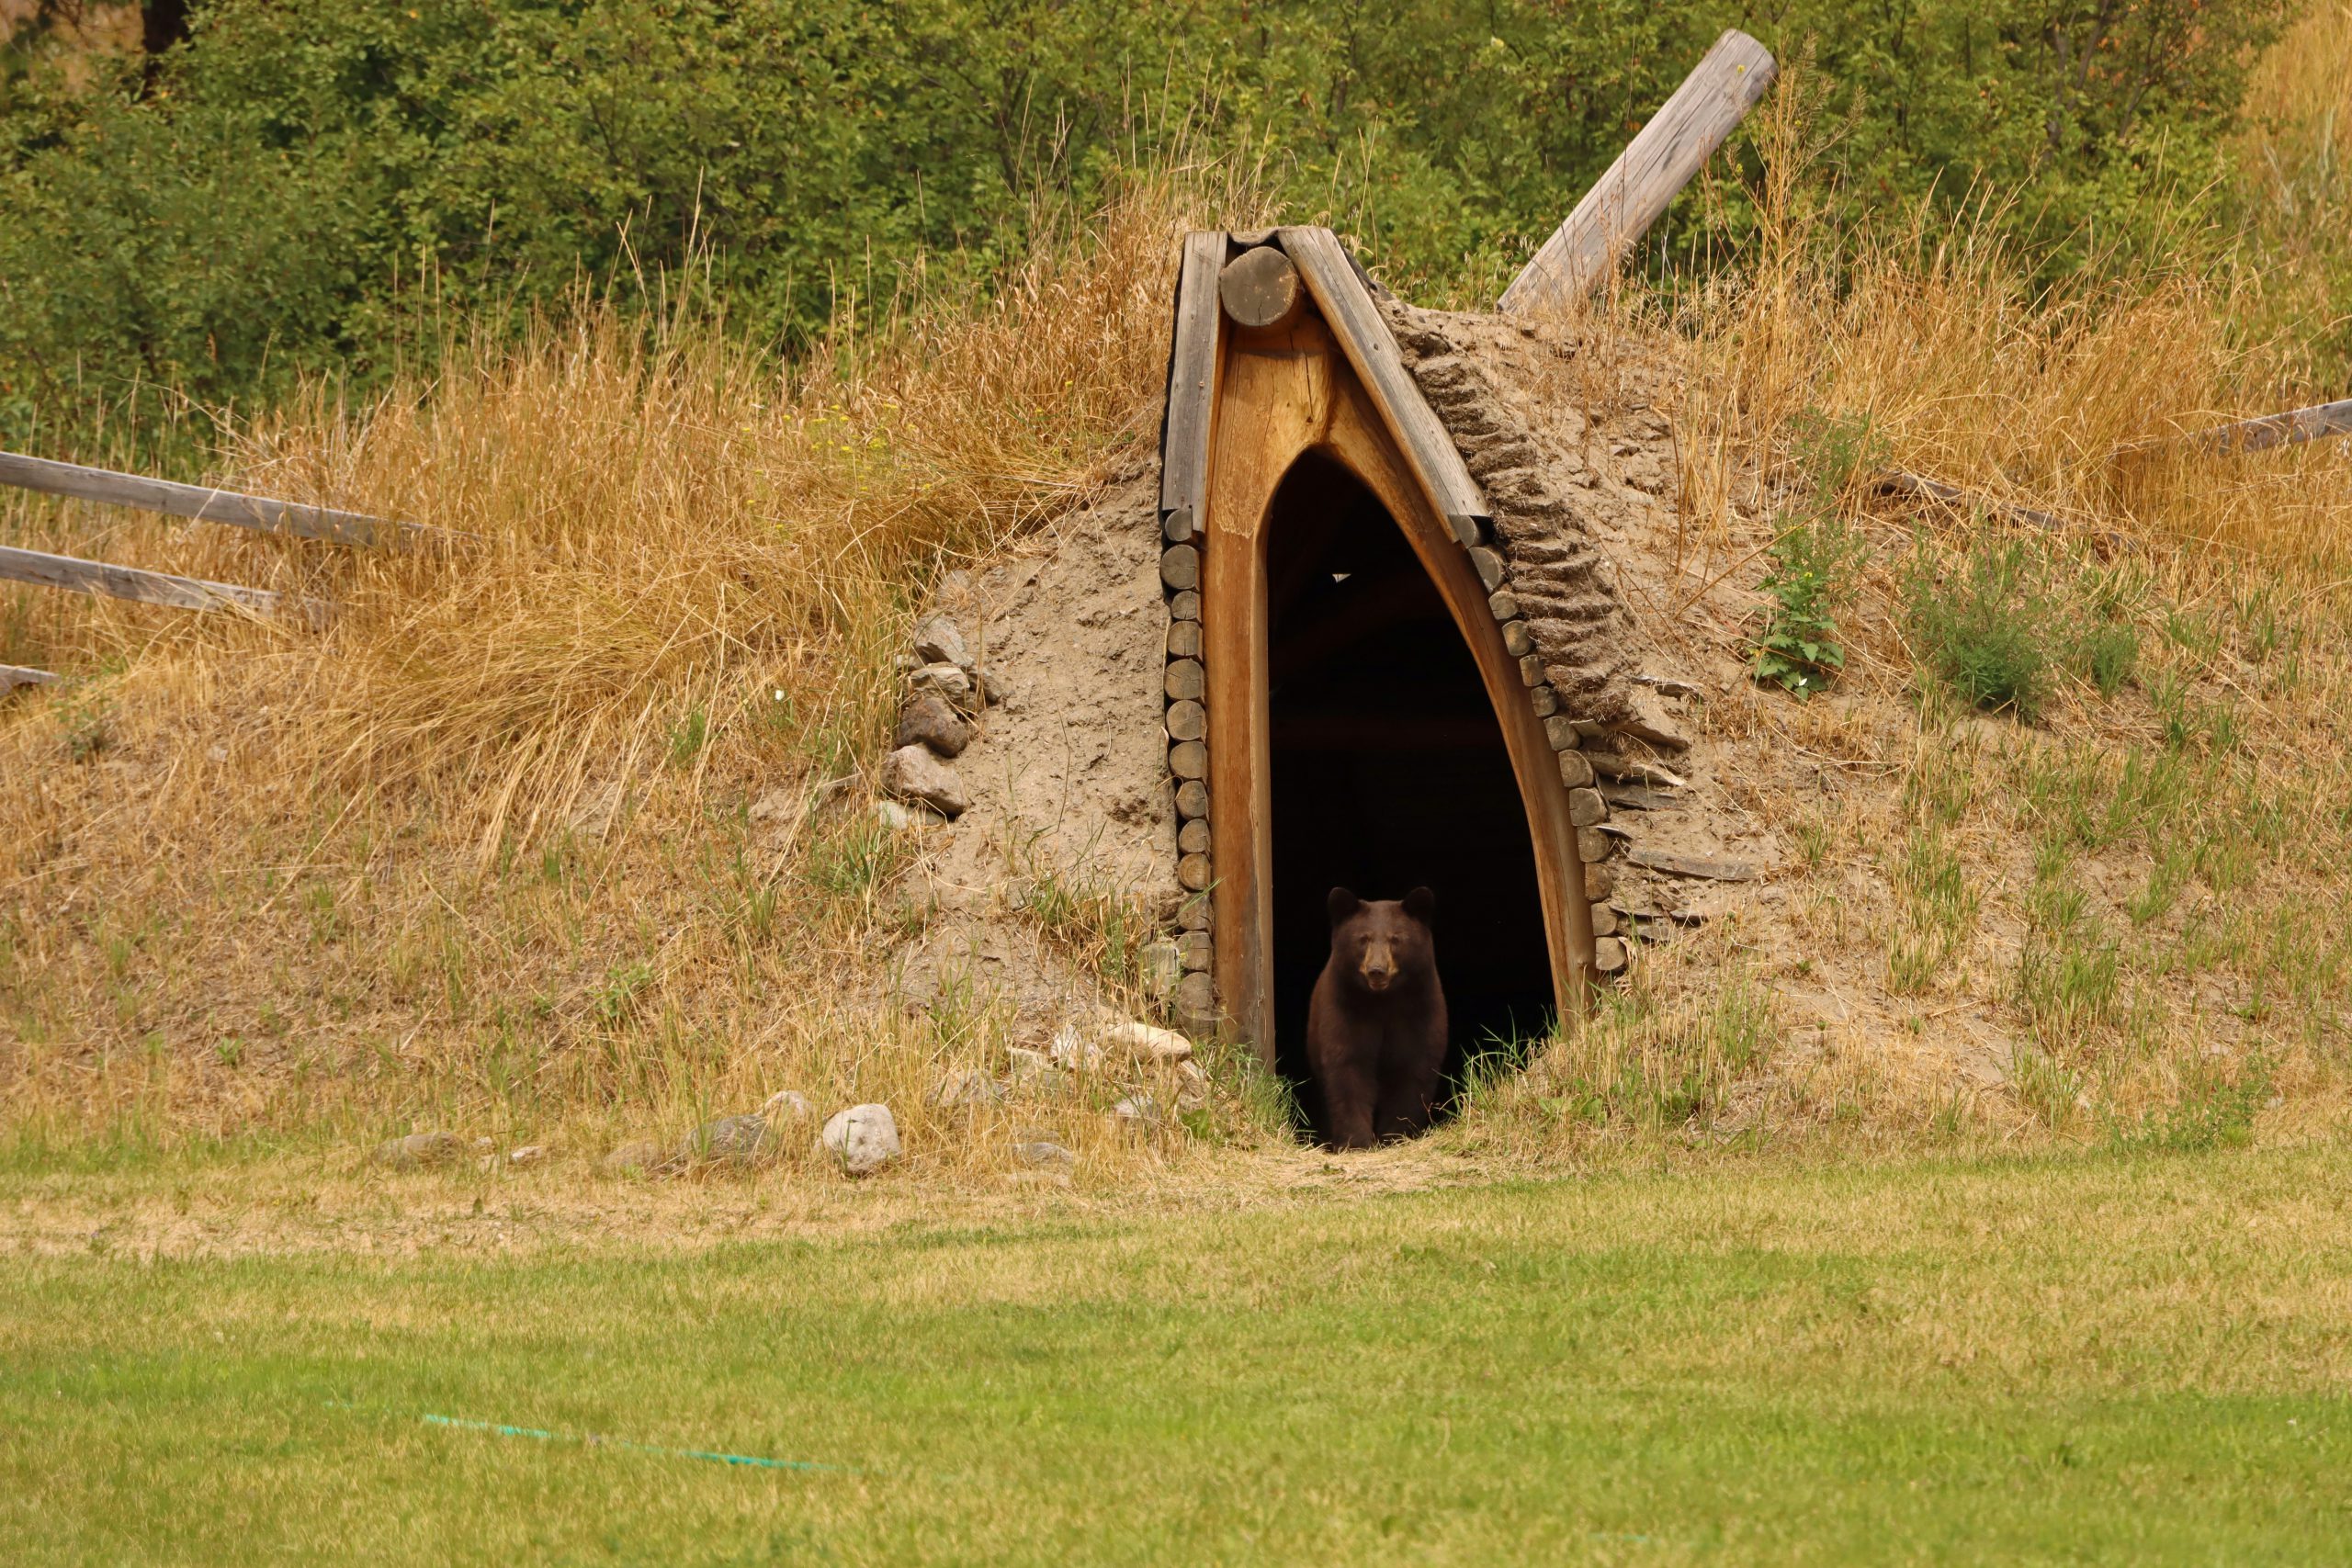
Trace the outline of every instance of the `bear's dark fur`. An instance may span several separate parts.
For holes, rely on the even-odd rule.
[[[1410,1135],[1425,1129],[1430,1119],[1447,1047],[1449,1017],[1435,962],[1431,922],[1435,899],[1428,887],[1416,887],[1402,900],[1364,901],[1345,887],[1334,887],[1327,899],[1332,930],[1330,955],[1312,992],[1306,1029],[1306,1056],[1324,1098],[1327,1142],[1338,1148],[1369,1147],[1381,1139]]]

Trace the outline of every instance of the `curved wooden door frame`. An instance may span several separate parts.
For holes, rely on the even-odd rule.
[[[1272,932],[1267,906],[1272,882],[1272,803],[1267,567],[1273,496],[1300,456],[1325,452],[1366,485],[1401,528],[1475,658],[1521,789],[1535,857],[1557,1009],[1564,1019],[1581,1010],[1592,984],[1593,935],[1574,828],[1556,758],[1487,605],[1487,593],[1430,491],[1403,457],[1391,428],[1320,318],[1309,313],[1287,328],[1259,334],[1227,327],[1216,389],[1203,534],[1203,626],[1206,675],[1215,958],[1219,1009],[1231,1031],[1250,1041],[1269,1066],[1274,1060]]]

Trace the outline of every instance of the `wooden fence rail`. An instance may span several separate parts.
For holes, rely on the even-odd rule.
[[[342,544],[377,546],[397,537],[437,536],[446,531],[352,513],[0,451],[0,484],[47,494],[136,508],[187,519],[224,524],[270,533],[285,533]]]
[[[62,590],[196,610],[242,612],[271,618],[291,611],[300,615],[316,627],[328,619],[327,606],[316,601],[280,594],[275,592],[0,546],[0,580],[21,581]]]
[[[18,686],[40,685],[57,682],[60,678],[51,672],[31,668],[0,664],[0,694],[4,694]]]
[[[1518,314],[1559,308],[1583,299],[1610,276],[1627,249],[1640,239],[1770,87],[1778,73],[1775,60],[1760,42],[1737,29],[1727,29],[1502,294],[1498,309]]]

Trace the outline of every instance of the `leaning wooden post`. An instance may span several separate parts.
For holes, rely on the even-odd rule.
[[[1643,235],[1769,88],[1778,73],[1773,57],[1758,41],[1735,28],[1724,32],[1695,69],[1644,128],[1501,296],[1499,310],[1522,314],[1562,307],[1583,299],[1611,275],[1625,250]]]

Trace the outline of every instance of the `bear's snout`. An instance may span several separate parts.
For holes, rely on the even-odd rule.
[[[1359,965],[1361,975],[1367,987],[1375,992],[1385,990],[1396,977],[1398,967],[1392,949],[1387,943],[1375,943],[1367,947]]]

